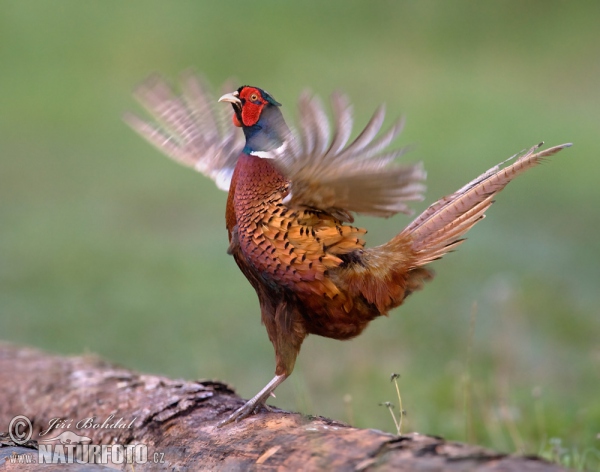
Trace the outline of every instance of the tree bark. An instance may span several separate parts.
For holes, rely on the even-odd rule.
[[[2,393],[0,407],[0,442],[0,470],[39,470],[40,465],[15,464],[10,460],[29,451],[37,459],[37,444],[59,445],[59,433],[72,432],[87,438],[92,445],[139,444],[147,447],[147,463],[111,463],[109,467],[138,471],[151,470],[328,470],[361,471],[397,470],[402,471],[558,471],[564,469],[535,457],[519,457],[416,433],[399,436],[368,429],[358,429],[327,418],[305,416],[280,410],[259,413],[239,423],[217,428],[216,424],[244,403],[229,386],[215,381],[186,381],[136,373],[104,361],[95,356],[63,357],[9,344],[0,344],[0,382]],[[20,444],[15,443],[6,429],[13,418],[24,414],[32,423],[32,438],[26,442],[26,426],[17,431]],[[71,464],[65,470],[88,471],[106,470],[105,465]],[[45,466],[44,470],[65,469],[65,465]]]

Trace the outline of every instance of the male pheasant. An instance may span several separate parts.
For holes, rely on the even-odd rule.
[[[454,193],[434,203],[390,241],[378,247],[366,248],[362,237],[367,230],[352,226],[353,213],[388,217],[399,212],[409,213],[406,201],[421,199],[425,173],[420,165],[396,165],[391,162],[404,151],[386,149],[402,128],[401,120],[378,138],[385,111],[381,106],[358,137],[348,145],[352,127],[352,107],[342,94],[332,95],[334,122],[333,137],[323,106],[317,98],[304,93],[299,100],[299,131],[291,130],[284,121],[279,102],[259,87],[244,86],[218,99],[233,106],[233,125],[243,128],[245,143],[215,104],[202,81],[190,73],[183,80],[183,95],[179,98],[162,79],[153,76],[136,91],[137,98],[162,126],[156,126],[129,114],[126,119],[135,130],[170,157],[214,179],[220,188],[229,191],[226,210],[226,222],[229,238],[229,252],[256,291],[260,304],[262,321],[275,350],[276,364],[275,376],[257,395],[223,421],[222,425],[245,418],[262,407],[272,392],[291,374],[303,340],[310,334],[344,340],[359,335],[370,321],[403,303],[404,299],[434,276],[426,266],[463,243],[462,236],[483,217],[494,198],[512,179],[570,144],[565,144],[537,152],[540,144],[521,154],[512,164],[495,166]]]

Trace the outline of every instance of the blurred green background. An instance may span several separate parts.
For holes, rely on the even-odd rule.
[[[138,110],[130,91],[153,71],[174,80],[192,66],[217,86],[229,77],[268,89],[293,117],[296,98],[306,86],[325,97],[338,88],[352,97],[358,124],[365,123],[377,105],[387,102],[390,121],[404,113],[408,125],[398,145],[415,145],[405,160],[424,161],[429,174],[427,200],[415,208],[419,210],[516,152],[544,140],[549,146],[572,141],[575,145],[511,184],[459,251],[434,264],[438,278],[386,319],[377,320],[356,340],[341,342],[313,337],[306,340],[294,375],[277,391],[277,406],[332,417],[363,427],[395,430],[388,411],[378,403],[397,400],[388,375],[397,371],[406,411],[405,429],[471,441],[508,451],[563,453],[563,462],[598,455],[600,426],[599,210],[600,194],[600,2],[519,1],[287,2],[140,2],[4,0],[0,7],[0,330],[3,339],[66,354],[93,352],[133,369],[184,378],[218,378],[233,384],[242,396],[250,397],[273,376],[273,351],[260,320],[256,295],[228,255],[224,219],[225,195],[207,179],[164,158],[129,129],[120,118],[126,110]],[[410,221],[400,215],[390,220],[360,219],[369,229],[369,244],[384,242]]]

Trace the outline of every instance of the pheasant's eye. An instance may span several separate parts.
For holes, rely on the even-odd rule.
[[[250,100],[253,101],[257,101],[258,99],[258,98],[257,94],[253,93],[250,97]]]

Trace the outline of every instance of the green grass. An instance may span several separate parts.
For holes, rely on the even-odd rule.
[[[273,350],[260,323],[256,296],[229,256],[224,225],[225,196],[208,180],[163,158],[121,123],[122,112],[136,108],[130,90],[154,70],[174,80],[181,71],[193,66],[216,85],[229,76],[268,89],[292,116],[296,97],[306,85],[324,96],[339,88],[352,96],[358,123],[364,123],[377,105],[386,101],[391,119],[404,113],[408,126],[399,144],[415,145],[407,160],[423,160],[429,173],[427,201],[415,206],[419,210],[517,151],[543,140],[552,145],[570,141],[576,144],[509,186],[460,250],[435,264],[436,280],[385,319],[376,320],[360,338],[345,343],[313,337],[306,340],[293,377],[278,389],[276,405],[350,421],[357,426],[395,431],[394,423],[380,403],[397,398],[389,374],[399,372],[404,410],[403,430],[437,434],[509,451],[540,453],[582,470],[598,466],[600,342],[599,292],[600,168],[600,60],[598,54],[600,4],[594,2],[522,1],[286,2],[160,2],[128,3],[64,0],[58,3],[6,0],[0,7],[0,327],[1,338],[67,354],[91,351],[132,368],[171,376],[220,378],[235,385],[242,396],[251,396],[273,376]],[[369,230],[369,244],[382,243],[410,221],[401,216],[389,220],[359,219]],[[478,307],[474,325],[471,321],[473,303]]]

